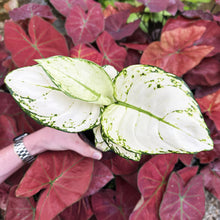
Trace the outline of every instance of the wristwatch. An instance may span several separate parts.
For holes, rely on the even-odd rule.
[[[23,133],[23,134],[18,136],[13,139],[14,145],[14,150],[15,152],[24,163],[30,163],[35,160],[35,157],[31,155],[30,154],[25,146],[23,142],[23,138],[29,134],[27,133]]]

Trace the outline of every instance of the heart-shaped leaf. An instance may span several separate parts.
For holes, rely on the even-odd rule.
[[[216,171],[212,169],[212,164],[210,164],[206,166],[201,170],[201,174],[203,175],[204,183],[205,188],[219,200],[220,200],[220,186],[219,188],[220,181],[220,177],[216,172]],[[216,163],[220,163],[219,159],[218,161],[217,159]]]
[[[102,61],[102,65],[108,65],[108,64],[113,66],[119,71],[121,71],[122,70],[124,66],[127,53],[127,52],[124,47],[119,46],[114,40],[112,37],[110,37],[112,36],[105,31],[97,38],[96,42],[98,47],[100,51],[103,56]]]
[[[141,203],[136,205],[135,209],[131,215],[129,219],[131,220],[150,219],[159,220],[159,207],[169,176],[173,169],[179,157],[175,154],[167,154],[165,155],[159,155],[154,157],[145,163],[141,168],[138,175],[138,187],[142,195]]]
[[[89,60],[94,62],[99,65],[102,65],[102,58],[103,56],[94,48],[87,46],[89,45],[83,44],[79,44],[72,48],[70,52],[70,56],[74,58],[80,58]]]
[[[30,4],[26,4],[9,12],[10,18],[14,21],[18,21],[27,19],[31,18],[36,15],[47,19],[54,20],[55,20],[55,18],[52,12],[51,13],[51,9],[48,5],[44,5],[33,3],[28,3]]]
[[[80,44],[91,42],[93,42],[102,31],[103,31],[104,27],[104,19],[100,5],[95,5],[95,6],[89,9],[87,13],[79,6],[74,6],[71,10],[69,15],[66,20],[65,27],[68,35],[72,38],[73,42],[75,45]]]
[[[94,161],[94,168],[92,176],[92,179],[89,186],[88,190],[84,196],[87,196],[95,194],[97,192],[109,182],[114,177],[110,169],[105,165],[102,162],[98,161]]]
[[[92,7],[96,4],[100,4],[92,0],[50,0],[51,4],[63,15],[66,17],[68,16],[70,12],[73,7],[78,5],[79,6],[85,11],[86,11]]]
[[[140,22],[140,20],[137,20],[133,22],[127,24],[127,20],[130,14],[129,11],[121,11],[119,12],[114,14],[107,17],[105,21],[105,30],[116,40],[120,40],[128,36],[131,36],[134,32],[139,26]]]
[[[87,190],[91,181],[92,174],[93,170],[93,160],[89,158],[83,157],[74,152],[70,151],[65,151],[61,152],[48,152],[41,154],[26,173],[19,186],[16,192],[16,196],[28,197],[33,195],[40,191],[40,190],[45,189],[41,195],[38,201],[36,209],[36,219],[50,219],[54,218],[57,214],[72,204],[80,199]]]
[[[220,130],[220,90],[217,91],[204,97],[196,99],[200,106],[202,112],[206,113],[207,114],[209,118],[213,120],[218,130]]]
[[[129,216],[133,209],[136,203],[140,197],[138,190],[129,184],[124,180],[120,177],[116,177],[116,191],[109,189],[102,190],[92,196],[92,204],[95,216],[99,219],[101,220],[116,219],[120,220],[125,219],[129,219]]]
[[[30,20],[28,26],[28,31],[29,37],[25,32],[18,24],[11,21],[7,21],[4,28],[5,36],[4,41],[7,49],[11,52],[13,60],[18,67],[21,67],[36,64],[35,59],[43,58],[52,56],[57,55],[62,55],[67,56],[69,52],[68,49],[65,38],[49,23],[41,18],[37,16],[33,16]]]
[[[76,132],[88,129],[94,126],[98,122],[100,111],[100,106],[72,98],[66,95],[57,88],[52,82],[45,72],[39,65],[29,67],[25,67],[15,70],[8,74],[5,80],[6,83],[13,96],[23,109],[26,112],[34,119],[40,122],[41,124],[53,127],[62,130],[70,132]]]
[[[161,40],[156,42],[151,43],[146,49],[143,54],[141,58],[141,64],[147,64],[157,66],[167,71],[177,75],[177,76],[181,76],[189,70],[198,65],[201,60],[212,51],[214,47],[206,45],[194,46],[193,43],[197,40],[201,38],[204,33],[206,29],[205,27],[192,26],[185,28],[177,28],[173,30],[163,32],[161,36]]]
[[[93,211],[92,211],[89,199],[89,197],[84,197],[86,198],[83,198],[66,209],[60,214],[59,215],[59,220],[89,220],[93,214]]]
[[[172,217],[173,220],[182,220],[189,219],[189,215],[191,220],[195,220],[202,219],[205,213],[205,196],[203,184],[202,175],[194,176],[185,187],[184,182],[181,177],[177,173],[173,173],[170,177],[160,208],[160,216],[161,220],[166,220]]]
[[[17,186],[18,185],[14,185],[10,190],[10,191],[8,199],[7,208],[5,218],[5,220],[12,220],[10,219],[17,220],[33,220],[35,215],[36,202],[35,202],[33,197],[27,198],[20,198],[16,197],[15,193]]]
[[[156,67],[140,65],[134,65],[124,69],[115,79],[114,84],[114,95],[117,102],[106,107],[102,115],[101,121],[103,136],[108,143],[108,139],[116,144],[125,148],[126,150],[138,153],[148,153],[153,154],[174,152],[183,153],[192,153],[205,150],[211,150],[213,146],[213,142],[208,133],[207,128],[199,108],[191,92],[184,82],[179,78]]]
[[[114,101],[113,94],[113,87],[112,82],[110,78],[103,68],[94,63],[90,61],[81,59],[59,56],[56,56],[45,59],[37,60],[37,61],[45,70],[51,79],[57,86],[61,90],[66,94],[71,97],[90,102],[103,105],[108,105]]]

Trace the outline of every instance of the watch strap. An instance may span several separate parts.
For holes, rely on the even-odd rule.
[[[35,157],[31,155],[30,154],[25,146],[23,142],[23,138],[29,134],[27,133],[25,133],[13,139],[14,143],[14,150],[15,152],[24,163],[30,163],[35,160]]]

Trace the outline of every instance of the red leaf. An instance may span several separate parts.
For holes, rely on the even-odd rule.
[[[72,8],[77,5],[81,7],[84,11],[86,11],[95,5],[99,5],[98,3],[92,0],[50,0],[51,4],[63,15],[67,17],[69,15]]]
[[[127,48],[140,51],[144,51],[146,49],[147,45],[148,44],[142,44],[128,43],[121,43],[119,44],[127,47]]]
[[[13,186],[10,191],[8,200],[7,209],[6,213],[5,220],[30,220],[34,219],[35,213],[35,209],[36,205],[34,200],[31,196],[31,198],[17,198],[15,195],[16,187],[18,186]]]
[[[198,170],[198,166],[194,166],[192,167],[186,167],[182,169],[177,172],[180,177],[182,180],[184,184],[184,186],[188,183],[191,178],[197,174]]]
[[[208,165],[203,169],[202,169],[201,173],[203,176],[204,184],[205,188],[217,198],[220,200],[220,186],[219,188],[220,182],[220,176],[216,174],[216,172],[211,169],[210,165]]]
[[[4,78],[7,73],[7,69],[3,64],[4,61],[7,60],[8,56],[9,58],[9,54],[8,51],[6,49],[3,41],[1,41],[1,34],[0,36],[0,85],[1,87],[4,83]]]
[[[132,65],[139,64],[140,62],[141,55],[138,51],[130,49],[127,50],[127,55],[126,60],[124,66],[126,67]]]
[[[99,5],[95,5],[95,6],[89,9],[87,13],[79,6],[75,6],[72,8],[70,13],[66,20],[65,26],[67,33],[72,39],[73,43],[76,45],[95,41],[97,37],[104,29],[104,19],[101,8]]]
[[[105,21],[105,29],[114,39],[115,40],[120,40],[125,37],[132,35],[137,28],[139,27],[140,21],[141,20],[137,20],[131,23],[128,23],[127,25],[127,20],[130,14],[130,12],[128,11],[120,11],[120,12],[113,14],[107,17],[107,18]]]
[[[163,69],[168,72],[174,73],[178,76],[181,76],[189,70],[198,65],[201,60],[208,54],[209,54],[213,47],[204,45],[198,46],[193,46],[193,43],[201,37],[205,31],[205,27],[192,26],[187,28],[177,28],[170,31],[166,31],[162,33],[160,42],[154,42],[149,45],[144,52],[141,58],[141,64],[147,64],[157,66]]]
[[[164,194],[160,209],[160,214],[161,220],[173,219],[174,220],[183,220],[187,219],[194,220],[202,219],[205,212],[205,195],[203,186],[202,175],[195,176],[190,180],[186,186],[184,186],[184,182],[178,174],[173,173],[169,179],[169,180],[165,194]]]
[[[130,13],[135,13],[142,12],[145,8],[145,6],[143,5],[138,6],[140,7],[136,7],[128,3],[124,2],[116,2],[118,1],[114,2],[114,6],[119,10],[117,11],[125,11],[129,10]]]
[[[179,158],[184,165],[189,166],[191,165],[193,157],[195,156],[191,154],[179,154]]]
[[[36,16],[31,18],[28,27],[29,37],[25,32],[19,25],[11,21],[7,21],[5,25],[5,44],[8,50],[11,52],[13,60],[18,67],[26,66],[36,64],[35,59],[49,57],[55,55],[61,55],[68,56],[68,50],[67,45],[65,39],[52,25],[41,18]]]
[[[17,135],[17,131],[16,124],[15,120],[11,117],[4,115],[0,115],[0,135],[1,133],[0,140],[0,149],[1,149],[12,143],[13,138]]]
[[[28,3],[30,4],[26,4],[9,12],[10,18],[14,21],[18,21],[27,19],[31,18],[36,15],[53,21],[54,20],[56,19],[51,11],[50,7],[47,5],[42,5],[34,3]]]
[[[92,179],[90,184],[88,190],[84,196],[87,196],[95,194],[98,191],[108,183],[114,177],[110,169],[105,165],[101,162],[99,161],[95,161],[94,164],[94,170],[92,175]]]
[[[138,186],[143,198],[143,203],[138,206],[133,212],[130,217],[130,220],[151,219],[155,220],[159,219],[158,213],[159,211],[159,207],[167,182],[167,180],[175,165],[178,160],[177,154],[167,154],[163,155],[159,155],[154,157],[144,164],[140,170],[138,176]]]
[[[59,216],[64,220],[86,220],[90,218],[93,214],[88,197],[86,197],[75,203],[71,206],[64,210]]]
[[[220,29],[219,25],[215,22],[208,21],[207,23],[206,21],[206,31],[202,37],[195,43],[198,45],[208,45],[214,47],[214,48],[208,55],[209,57],[213,56],[218,53],[220,53],[220,38],[219,40],[220,33]]]
[[[219,40],[220,30],[219,26],[216,22],[212,21],[205,20],[199,19],[192,20],[186,19],[180,16],[175,19],[172,19],[172,18],[167,21],[165,27],[164,25],[162,33],[163,32],[173,30],[177,28],[185,28],[195,26],[204,27],[207,29],[206,30],[200,39],[196,40],[194,44],[198,46],[199,45],[206,45],[211,46],[214,48],[213,49],[207,56],[211,57],[220,52],[220,45]]]
[[[116,154],[110,159],[108,160],[103,160],[103,161],[112,171],[115,175],[126,175],[131,174],[138,170],[140,163],[135,161],[126,159]]]
[[[138,190],[133,187],[125,181],[119,177],[117,177],[116,180],[116,191],[114,191],[110,189],[105,189],[99,192],[92,196],[92,206],[97,220],[105,220],[109,219],[120,220],[128,219],[130,214],[132,211],[135,205],[140,197]]]
[[[213,93],[202,98],[197,98],[196,100],[198,103],[200,107],[202,112],[207,114],[210,119],[214,121],[215,124],[217,129],[220,130],[220,90],[216,91],[218,92]]]
[[[205,20],[213,20],[213,16],[211,12],[207,11],[199,10],[186,10],[188,11],[183,11],[181,14],[185,17],[194,19],[198,19],[199,18]]]
[[[89,158],[82,157],[74,152],[68,151],[62,152],[47,152],[39,155],[37,159],[29,169],[26,173],[19,186],[16,192],[16,196],[28,197],[33,195],[40,191],[40,190],[45,189],[41,195],[37,205],[36,212],[36,219],[51,219],[55,217],[58,213],[64,210],[64,209],[80,199],[87,190],[90,183],[93,170],[93,160]]]
[[[218,160],[220,159],[216,160],[213,162],[209,164],[211,165],[209,165],[212,171],[218,175],[220,178],[220,160]]]
[[[0,101],[1,99],[0,106],[0,115],[4,115],[9,116],[9,117],[14,119],[16,123],[15,128],[10,131],[10,130],[6,132],[11,132],[14,131],[14,135],[16,136],[22,133],[26,132],[30,133],[42,127],[42,126],[37,123],[32,119],[24,114],[24,113],[12,97],[9,93],[4,92],[0,92]],[[11,123],[13,123],[12,120],[9,119]],[[10,142],[13,139],[9,139]],[[6,128],[4,127],[3,127],[4,129]],[[6,130],[4,131],[5,133],[6,131]]]
[[[201,63],[187,73],[184,77],[184,79],[188,84],[196,86],[200,85],[201,86],[213,86],[219,83],[220,83],[220,61],[218,61],[218,59],[214,57],[210,57],[212,58],[206,58],[201,61]]]
[[[118,46],[112,37],[107,32],[103,32],[97,39],[96,42],[100,51],[101,52],[103,56],[102,65],[106,65],[109,64],[113,66],[119,71],[121,71],[122,70],[124,66],[125,60],[127,54],[126,50],[122,47]]]
[[[6,207],[8,198],[8,194],[9,194],[10,187],[9,185],[5,183],[1,183],[0,186],[0,209],[4,210],[5,211],[6,211]]]
[[[89,60],[94,62],[98,64],[98,65],[102,65],[102,58],[103,56],[94,48],[87,46],[89,45],[84,44],[80,44],[74,47],[70,50],[70,56],[74,58],[80,58]]]

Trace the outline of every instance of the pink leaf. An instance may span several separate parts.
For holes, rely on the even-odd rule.
[[[36,15],[50,20],[55,20],[55,18],[52,12],[51,11],[50,7],[47,5],[43,5],[32,3],[28,3],[30,4],[26,4],[9,12],[10,18],[14,21],[18,21],[27,19],[31,18]]]
[[[137,206],[131,215],[129,220],[152,219],[156,220],[159,219],[158,213],[159,211],[159,207],[169,176],[178,160],[178,156],[175,154],[167,154],[163,155],[159,155],[154,157],[145,163],[141,168],[138,175],[138,186],[143,198],[143,202]]]
[[[195,155],[189,154],[179,154],[179,158],[184,165],[189,166],[191,165],[192,160],[194,156]]]
[[[108,183],[114,177],[110,169],[105,165],[101,162],[99,161],[95,161],[94,164],[94,170],[92,175],[92,179],[90,184],[88,190],[84,196],[87,196],[95,194],[98,191]]]
[[[87,13],[79,6],[75,6],[72,8],[70,13],[66,20],[65,26],[67,33],[72,39],[73,43],[76,45],[95,41],[97,37],[104,29],[104,19],[101,8],[99,5],[95,5],[95,6],[89,9]]]
[[[82,198],[83,194],[87,191],[91,180],[93,169],[93,160],[89,158],[82,157],[74,152],[68,151],[62,152],[47,152],[39,155],[37,159],[29,169],[26,173],[19,186],[16,192],[16,196],[28,197],[33,195],[40,191],[40,190],[45,189],[42,193],[38,201],[36,211],[36,219],[51,219],[55,217],[58,213],[62,211],[67,207]]]
[[[220,200],[220,186],[219,188],[220,182],[220,176],[216,174],[216,173],[212,168],[210,165],[207,165],[206,167],[202,169],[201,174],[203,175],[204,183],[205,188],[217,198]]]
[[[188,183],[191,178],[197,174],[198,170],[198,166],[194,166],[192,167],[186,167],[182,169],[177,172],[178,174],[181,178],[183,180],[184,186]]]
[[[103,56],[102,65],[105,65],[109,64],[113,66],[119,71],[123,69],[124,67],[125,59],[127,54],[126,50],[122,47],[118,46],[112,37],[107,32],[103,32],[97,39],[96,42],[100,51]]]
[[[86,11],[95,5],[99,5],[98,3],[92,0],[50,0],[51,4],[53,4],[53,5],[60,13],[66,17],[70,14],[70,12],[73,7],[78,5],[79,6],[85,11]]]
[[[28,25],[28,29],[29,37],[25,32],[18,24],[11,21],[7,21],[5,25],[5,44],[8,50],[11,52],[13,60],[18,67],[26,66],[36,64],[35,59],[49,57],[55,55],[62,55],[66,56],[69,54],[67,46],[65,39],[52,25],[41,18],[34,15],[31,19]]]
[[[189,84],[195,86],[213,86],[219,83],[220,83],[220,74],[219,76],[220,70],[220,63],[217,58],[213,57],[209,58],[206,58],[201,61],[199,65],[198,65],[187,73],[184,77],[184,80]]]
[[[127,11],[121,11],[119,12],[114,14],[107,17],[107,18],[105,21],[105,29],[114,39],[115,40],[120,40],[125,37],[132,35],[137,28],[139,27],[140,21],[141,20],[137,20],[131,23],[128,23],[127,25],[127,18],[129,17],[130,13]]]
[[[193,177],[185,187],[184,182],[178,174],[173,173],[169,179],[166,191],[163,198],[160,209],[160,214],[161,220],[173,219],[174,220],[187,220],[185,219],[196,220],[201,219],[205,213],[205,197],[203,185],[202,175],[198,175]]]
[[[33,220],[33,219],[35,215],[35,209],[36,205],[34,199],[35,198],[17,198],[15,194],[16,188],[17,187],[16,185],[11,188],[8,200],[7,209],[6,213],[5,220]]]
[[[94,48],[87,46],[89,45],[84,44],[80,44],[75,46],[70,50],[70,56],[74,58],[80,58],[89,60],[94,62],[98,64],[98,65],[102,65],[102,58],[103,56]]]

